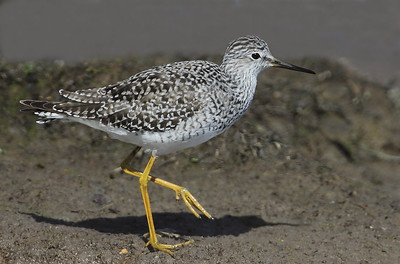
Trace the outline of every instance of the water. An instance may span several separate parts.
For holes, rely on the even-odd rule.
[[[250,1],[228,0],[213,1],[209,0],[198,1],[192,0],[149,1],[125,0],[108,1],[94,0],[5,0],[0,5],[0,51],[3,58],[9,61],[35,61],[45,59],[59,59],[68,62],[73,62],[91,58],[113,58],[128,55],[144,55],[157,53],[170,54],[200,55],[205,53],[223,54],[229,41],[242,35],[255,34],[268,41],[272,52],[279,58],[286,59],[313,56],[336,58],[343,58],[361,72],[375,79],[385,82],[395,77],[400,78],[400,0],[366,0],[362,1],[338,0],[254,0]]]

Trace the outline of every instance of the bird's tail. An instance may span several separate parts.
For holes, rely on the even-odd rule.
[[[92,103],[70,102],[61,102],[57,101],[53,102],[49,101],[31,100],[20,100],[21,104],[27,108],[21,109],[21,111],[32,111],[39,116],[37,123],[42,124],[50,122],[57,119],[69,119],[73,118],[90,119],[95,119],[97,116],[97,111],[102,104],[103,103]]]
[[[60,119],[65,118],[65,114],[61,113],[60,112],[56,110],[55,106],[60,104],[63,102],[52,102],[48,101],[32,100],[20,100],[21,104],[27,108],[20,109],[22,110],[20,111],[31,111],[35,114],[39,116],[37,123],[42,124],[50,122],[56,119]]]

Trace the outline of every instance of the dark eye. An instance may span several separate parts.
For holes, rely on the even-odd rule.
[[[255,59],[255,60],[260,58],[260,57],[259,53],[254,53],[250,56],[254,59]]]

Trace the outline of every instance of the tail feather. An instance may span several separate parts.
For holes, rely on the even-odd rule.
[[[44,124],[42,123],[47,123],[56,119],[68,119],[68,117],[76,117],[86,119],[93,119],[98,117],[97,110],[101,107],[102,103],[90,103],[68,102],[55,102],[35,100],[22,100],[19,102],[27,108],[21,109],[21,111],[32,111],[39,116],[37,123]]]
[[[40,101],[38,100],[20,100],[21,104],[27,108],[20,109],[22,110],[20,111],[33,111],[34,113],[35,114],[39,116],[38,120],[36,122],[40,124],[48,123],[56,119],[61,119],[65,117],[65,115],[58,113],[55,109],[55,105],[56,105],[62,102],[58,102]]]
[[[52,112],[55,105],[60,103],[62,102],[54,102],[35,100],[20,100],[20,104],[21,104],[27,107],[28,108],[21,109],[21,111],[27,111],[32,110],[36,111],[37,110],[48,111]]]

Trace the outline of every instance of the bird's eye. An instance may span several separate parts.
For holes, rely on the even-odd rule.
[[[255,59],[255,60],[260,58],[260,54],[258,53],[254,53],[250,56],[254,59]]]

